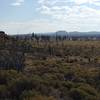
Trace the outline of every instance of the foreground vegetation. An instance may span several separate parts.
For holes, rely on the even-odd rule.
[[[51,41],[44,40],[38,41],[33,39],[31,40],[16,40],[12,38],[6,38],[2,39],[1,38],[0,45],[0,100],[100,100],[100,41],[66,41],[68,40],[60,41],[53,40]]]

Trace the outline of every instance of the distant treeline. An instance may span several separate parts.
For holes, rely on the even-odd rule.
[[[46,41],[55,40],[61,40],[59,41],[64,40],[100,40],[100,32],[72,32],[60,31],[56,31],[58,32],[50,33],[43,33],[45,34],[41,33],[33,33],[35,32],[28,34],[23,34],[17,35],[13,35],[14,38],[21,40],[32,40],[33,39],[38,41],[43,40],[48,40]]]

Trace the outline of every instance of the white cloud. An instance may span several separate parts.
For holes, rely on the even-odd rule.
[[[99,29],[100,23],[100,9],[96,9],[97,6],[98,8],[100,4],[100,0],[38,0],[39,7],[37,8],[39,13],[41,14],[41,20],[36,20],[25,22],[16,22],[0,23],[0,27],[7,32],[12,34],[15,33],[21,33],[38,32],[45,32],[61,30],[72,31],[100,31],[100,27]],[[24,0],[16,0],[15,5],[19,6],[23,4]],[[48,17],[45,17],[49,20],[44,20],[42,19],[42,15]],[[93,5],[94,7],[91,6]]]
[[[24,2],[24,0],[17,0],[14,2],[10,4],[13,6],[21,6]]]
[[[59,29],[64,29],[70,31],[76,31],[74,30],[81,31],[89,31],[93,30],[91,31],[97,30],[97,31],[99,30],[100,32],[100,27],[99,29],[100,23],[100,0],[38,0],[39,5],[38,12],[40,12],[40,14],[45,15],[49,18],[52,18],[52,24],[54,20],[57,21],[58,25],[61,28]],[[57,27],[56,25],[55,27]]]
[[[78,4],[84,4],[85,3],[92,4],[97,5],[95,4],[100,3],[100,0],[75,0],[75,3]]]
[[[36,33],[40,32],[44,32],[55,31],[58,29],[59,29],[56,22],[51,23],[50,21],[46,20],[42,20],[44,19],[40,20],[35,20],[24,22],[10,22],[0,23],[0,28],[4,31],[9,34],[23,34],[31,32],[38,32]]]
[[[63,13],[63,17],[70,17],[68,16],[72,17],[77,16],[82,17],[89,16],[89,18],[91,14],[91,17],[98,16],[100,15],[100,10],[99,10],[92,8],[93,7],[88,5],[91,4],[96,5],[94,6],[100,5],[100,0],[39,0],[40,7],[39,9],[41,14],[50,15],[52,16],[50,17],[54,17],[55,15],[59,17],[60,15],[61,17]],[[83,4],[85,5],[82,5]]]
[[[42,20],[44,19],[39,20],[35,20],[24,22],[6,22],[0,23],[0,28],[4,31],[9,34],[23,34],[31,32],[37,32],[35,33],[42,32],[54,32],[58,30],[74,31],[100,31],[100,27],[99,29],[100,23],[100,19],[98,22],[98,19],[87,18],[87,20],[83,18],[79,19],[77,18],[79,17],[74,17],[76,18],[69,18],[68,20],[62,21],[52,21],[52,22],[48,20]],[[87,21],[88,19],[88,23]]]
[[[42,15],[45,15],[54,19],[55,20],[56,20],[60,23],[66,24],[65,23],[67,22],[70,26],[70,22],[71,24],[72,22],[76,24],[74,25],[78,25],[78,23],[80,28],[80,24],[82,27],[82,24],[79,23],[83,23],[85,22],[86,25],[90,25],[91,27],[90,23],[92,22],[93,25],[95,23],[95,26],[96,24],[95,22],[97,22],[97,24],[98,26],[98,22],[100,26],[100,18],[99,20],[100,16],[100,9],[92,8],[94,7],[90,6],[91,4],[95,6],[96,7],[98,2],[99,5],[100,1],[100,0],[39,0],[39,5],[40,3],[39,7],[40,6],[38,10]]]

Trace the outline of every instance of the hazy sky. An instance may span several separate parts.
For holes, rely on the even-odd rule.
[[[100,0],[0,0],[0,30],[6,31],[9,34],[14,34],[36,32],[51,32],[59,30],[74,31],[100,31]]]

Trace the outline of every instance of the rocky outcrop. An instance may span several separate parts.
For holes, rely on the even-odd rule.
[[[0,31],[0,41],[4,41],[9,40],[9,36],[3,31]]]

